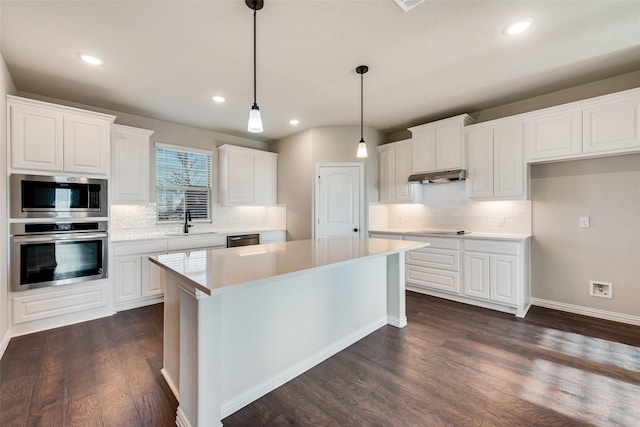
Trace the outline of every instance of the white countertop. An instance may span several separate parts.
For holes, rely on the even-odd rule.
[[[520,241],[525,240],[531,237],[531,234],[519,234],[497,233],[485,233],[481,232],[465,231],[465,234],[449,234],[431,233],[418,230],[402,230],[395,229],[391,230],[370,230],[369,233],[387,234],[392,235],[405,236],[409,236],[413,235],[418,236],[441,237],[447,238],[468,239],[506,240],[513,240]]]
[[[168,229],[161,227],[153,228],[131,229],[112,232],[110,236],[112,243],[150,240],[186,238],[201,236],[207,236],[223,235],[221,236],[240,234],[248,234],[269,232],[276,231],[286,231],[282,229],[268,229],[264,228],[256,229],[248,229],[244,228],[211,230],[210,229],[196,230],[192,230],[187,234],[181,233],[177,228],[168,230]]]
[[[387,255],[428,246],[427,242],[415,242],[370,238],[335,237],[284,242],[232,248],[200,250],[165,254],[150,257],[151,261],[165,269],[176,273],[197,289],[208,295],[223,292],[237,286],[265,282],[275,277],[307,272],[312,269],[319,269],[341,263],[348,263],[367,257]]]

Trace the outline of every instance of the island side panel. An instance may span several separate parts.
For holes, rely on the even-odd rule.
[[[288,279],[278,279],[271,283],[222,294],[221,313],[222,370],[222,405],[221,416],[225,417],[354,343],[387,323],[387,256],[360,260],[328,269],[317,270]]]
[[[175,396],[177,400],[180,400],[179,392],[178,388],[180,379],[179,375],[180,327],[180,301],[179,288],[177,282],[177,276],[165,270],[164,309],[163,357],[163,367],[161,371],[164,377]]]
[[[387,255],[387,301],[388,323],[399,328],[403,328],[407,325],[406,308],[405,275],[405,252],[403,251],[398,253]]]

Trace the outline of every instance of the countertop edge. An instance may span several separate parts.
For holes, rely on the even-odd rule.
[[[196,233],[183,235],[178,235],[160,234],[141,237],[122,238],[116,234],[116,238],[113,238],[113,235],[110,236],[110,242],[114,244],[134,242],[142,242],[164,240],[172,240],[199,237],[203,237],[226,236],[234,234],[244,234],[261,233],[282,231],[286,232],[286,229],[271,229],[261,228],[259,229],[217,230],[209,232]]]
[[[471,239],[495,240],[525,241],[533,236],[530,234],[503,234],[495,233],[473,232],[469,232],[466,234],[455,235],[457,234],[431,234],[408,230],[369,230],[369,233],[374,233],[407,236],[424,236],[442,238]]]

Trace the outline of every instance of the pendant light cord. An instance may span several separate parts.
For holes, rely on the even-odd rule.
[[[360,142],[364,142],[363,133],[363,78],[364,74],[362,72],[361,77],[361,138]]]
[[[257,15],[256,6],[257,8],[256,3],[258,3],[254,0],[254,17],[253,46],[254,50],[253,55],[253,60],[254,88],[254,106],[257,106],[257,93],[256,64],[256,13]]]

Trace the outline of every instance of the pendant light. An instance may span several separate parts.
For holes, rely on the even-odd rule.
[[[248,127],[248,131],[254,133],[259,133],[263,132],[263,126],[259,107],[257,103],[256,74],[256,12],[263,8],[264,2],[263,0],[245,0],[248,7],[253,10],[254,19],[253,38],[253,65],[254,101],[249,113]]]
[[[367,149],[365,141],[363,137],[363,78],[364,74],[368,72],[368,66],[363,65],[356,67],[356,71],[361,77],[361,138],[358,144],[357,151],[357,158],[367,158]]]

